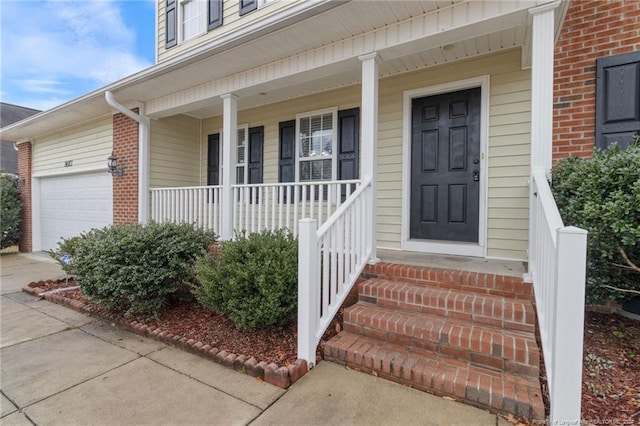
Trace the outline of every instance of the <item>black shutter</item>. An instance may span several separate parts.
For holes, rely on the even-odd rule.
[[[222,26],[223,22],[223,0],[208,0],[208,30],[210,30]]]
[[[295,119],[290,121],[282,122],[279,123],[279,159],[278,176],[279,182],[295,182],[295,127],[296,123]]]
[[[338,150],[337,154],[338,166],[338,180],[345,180],[358,179],[359,175],[359,108],[355,108],[347,110],[338,111]]]
[[[629,146],[636,135],[640,135],[640,51],[596,59],[596,147],[605,148],[615,142],[623,149]]]
[[[215,134],[208,135],[208,142],[207,181],[207,185],[220,185],[220,135],[217,133]]]
[[[165,7],[165,48],[169,48],[175,46],[177,43],[177,0],[166,0]]]
[[[263,183],[263,157],[264,135],[264,126],[249,128],[249,134],[248,147],[249,151],[248,156],[248,184],[256,184]]]
[[[240,0],[239,3],[239,12],[240,16],[241,16],[256,9],[258,4],[258,0]]]

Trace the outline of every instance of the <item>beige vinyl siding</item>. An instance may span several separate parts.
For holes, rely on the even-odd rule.
[[[165,48],[165,44],[166,17],[165,12],[166,0],[158,0],[158,9],[157,42],[158,62],[164,61],[187,50],[194,48],[233,32],[245,26],[260,20],[278,11],[285,9],[294,5],[297,1],[285,0],[278,0],[272,1],[261,6],[257,9],[242,16],[239,15],[239,0],[225,0],[223,3],[223,25],[193,38],[185,42],[179,41],[178,45],[168,49]],[[180,21],[176,27],[180,32]],[[177,7],[180,8],[180,2],[178,1]]]
[[[488,75],[490,80],[489,94],[488,165],[488,175],[487,214],[487,257],[525,259],[528,239],[528,185],[530,138],[530,71],[520,69],[521,54],[519,49],[512,50],[381,79],[379,86],[378,188],[377,200],[378,204],[377,236],[379,247],[400,249],[402,230],[403,152],[403,94],[407,91]],[[278,142],[279,122],[295,119],[296,114],[328,108],[336,107],[340,110],[360,106],[360,86],[357,85],[238,112],[238,125],[265,126],[264,159],[264,183],[278,182]],[[203,120],[203,136],[220,131],[222,124],[221,116]],[[206,143],[200,158],[201,179],[206,182]],[[361,150],[367,149],[367,141],[361,141]]]
[[[106,172],[106,161],[112,150],[113,133],[112,126],[112,116],[108,115],[96,120],[52,134],[44,135],[35,139],[33,154],[33,173],[59,172],[61,171],[72,172],[76,169],[83,169],[104,166]],[[65,168],[65,161],[72,161],[72,166]]]
[[[336,107],[340,110],[352,108],[359,106],[360,100],[360,89],[358,85],[348,88],[326,92],[289,101],[281,102],[264,107],[250,109],[238,112],[238,126],[247,124],[249,128],[260,126],[264,126],[264,142],[263,181],[266,183],[278,181],[279,122],[294,120],[297,114],[323,109]],[[221,131],[222,123],[222,117],[215,117],[210,119],[203,120],[203,133],[204,137]],[[206,155],[203,154],[202,163],[206,173]]]
[[[200,172],[198,165],[200,156],[200,120],[180,115],[151,121],[150,168],[150,187],[169,187],[196,186],[202,184],[199,178]]]
[[[490,76],[489,142],[489,166],[487,250],[487,256],[517,259],[526,259],[528,224],[528,207],[527,184],[529,167],[530,133],[530,71],[520,69],[520,50],[512,50],[506,52],[387,78],[380,81],[379,105],[378,176],[378,224],[384,225],[384,231],[378,231],[378,243],[380,247],[401,248],[402,217],[397,206],[402,205],[402,168],[403,92],[486,75]],[[507,207],[500,203],[506,198],[512,203]]]

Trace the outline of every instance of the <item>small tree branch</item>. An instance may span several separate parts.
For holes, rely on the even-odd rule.
[[[602,287],[605,287],[616,291],[628,293],[636,294],[640,295],[640,291],[631,289],[624,289],[608,285],[602,285]]]
[[[638,266],[630,260],[625,251],[622,247],[618,247],[620,253],[623,258],[630,268],[637,272],[640,272],[640,267]]]
[[[632,267],[627,265],[616,263],[610,263],[608,264],[614,267],[623,269],[631,271],[640,273],[640,271],[638,271]]]

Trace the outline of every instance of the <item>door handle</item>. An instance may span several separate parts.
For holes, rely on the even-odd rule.
[[[473,181],[479,181],[479,175],[480,173],[478,169],[474,169],[473,172]]]

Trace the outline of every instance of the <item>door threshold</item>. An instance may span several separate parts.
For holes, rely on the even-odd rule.
[[[497,259],[486,259],[470,256],[438,254],[420,252],[405,250],[379,249],[376,251],[381,262],[416,266],[475,272],[517,277],[521,277],[527,271],[523,261]]]
[[[402,247],[405,250],[428,253],[477,257],[482,258],[486,257],[485,248],[478,243],[466,242],[443,241],[427,240],[419,240],[414,239],[403,242]]]

